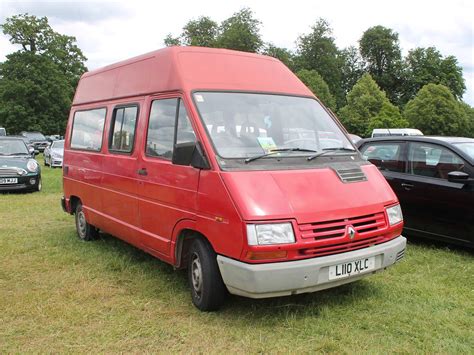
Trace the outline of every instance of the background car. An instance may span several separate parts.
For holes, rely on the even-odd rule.
[[[443,240],[473,247],[474,243],[474,138],[448,137],[405,136],[403,137],[384,137],[361,140],[357,145],[364,158],[376,165],[385,177],[398,197],[401,204],[405,222],[405,234],[412,235]]]
[[[37,150],[41,152],[43,152],[46,147],[47,147],[48,143],[47,139],[45,137],[42,133],[38,132],[33,132],[21,131],[20,135],[27,138],[30,144],[32,144],[35,148]]]
[[[62,167],[63,163],[64,147],[64,140],[58,140],[51,143],[45,148],[44,153],[44,164],[45,166],[56,167]]]
[[[41,172],[38,162],[31,156],[34,152],[33,148],[28,149],[23,140],[18,138],[4,137],[0,137],[0,191],[23,190],[36,191],[40,191],[42,187],[41,176]]]
[[[5,128],[1,127],[0,128],[0,136],[6,136],[7,135],[6,132]]]
[[[377,137],[392,136],[414,136],[423,135],[423,134],[420,130],[411,128],[380,128],[378,129],[373,129],[371,136],[373,138]]]

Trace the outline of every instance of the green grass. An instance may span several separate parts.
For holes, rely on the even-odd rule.
[[[184,271],[178,271],[135,248],[107,235],[95,242],[82,242],[76,237],[73,218],[62,212],[59,202],[61,194],[61,170],[43,168],[43,191],[39,193],[19,194],[0,194],[0,353],[37,352],[223,352],[256,353],[260,352],[413,353],[472,353],[474,346],[474,303],[473,256],[471,251],[426,243],[409,243],[406,259],[389,270],[355,283],[327,291],[284,298],[253,300],[232,296],[219,313],[200,313],[191,303]]]

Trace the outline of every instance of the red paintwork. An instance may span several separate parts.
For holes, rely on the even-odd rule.
[[[170,47],[84,74],[79,83],[74,99],[67,128],[64,158],[64,189],[67,209],[73,196],[81,199],[88,221],[99,228],[145,250],[168,263],[177,264],[175,247],[182,231],[188,229],[197,231],[208,239],[217,253],[233,258],[255,263],[267,262],[276,260],[246,260],[248,251],[269,251],[288,250],[286,261],[336,253],[356,248],[360,244],[383,242],[400,235],[403,223],[389,229],[383,207],[397,203],[397,198],[376,168],[372,166],[363,167],[369,181],[344,185],[331,169],[303,170],[222,172],[218,167],[215,155],[191,99],[192,90],[236,90],[281,93],[314,97],[312,93],[280,62],[270,57],[226,50],[186,47]],[[202,142],[212,170],[199,170],[194,168],[174,165],[168,160],[147,157],[144,152],[149,111],[154,98],[182,98],[198,138]],[[366,232],[367,243],[361,241],[359,234],[352,243],[334,248],[334,239],[304,238],[313,223],[331,221],[380,213],[384,216],[378,215],[378,230]],[[69,149],[72,119],[76,110],[106,107],[107,112],[101,152],[78,151]],[[112,112],[115,105],[133,103],[140,105],[134,149],[131,155],[109,153],[107,146]],[[249,247],[246,240],[245,222],[261,223],[270,220],[291,221],[298,242],[291,245]],[[145,167],[149,175],[143,177],[136,172]],[[342,244],[348,240],[337,240]]]

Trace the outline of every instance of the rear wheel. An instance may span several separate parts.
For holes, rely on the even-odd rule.
[[[78,202],[75,211],[75,216],[76,228],[78,236],[81,240],[88,241],[94,240],[98,238],[98,230],[87,222],[86,218],[81,202]]]
[[[227,294],[227,290],[223,282],[217,263],[217,256],[208,242],[202,239],[196,238],[192,243],[189,251],[188,274],[188,279],[191,290],[192,301],[195,306],[202,311],[213,311],[218,309],[224,302]]]

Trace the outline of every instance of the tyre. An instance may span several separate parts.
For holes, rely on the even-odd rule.
[[[85,241],[89,241],[94,240],[98,238],[98,230],[87,222],[83,208],[81,202],[78,202],[75,211],[75,218],[76,228],[79,239]]]
[[[46,157],[44,157],[44,166],[48,166],[46,159]]]
[[[227,290],[223,282],[217,263],[216,254],[208,242],[197,237],[192,243],[190,247],[188,265],[188,280],[191,290],[192,302],[200,311],[213,311],[219,309],[224,302],[227,294]]]
[[[38,182],[34,190],[35,191],[39,192],[40,191],[42,190],[42,180],[40,175],[38,178]]]

